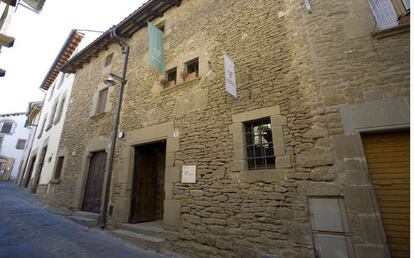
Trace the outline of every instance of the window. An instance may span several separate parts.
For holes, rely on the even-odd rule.
[[[11,131],[13,126],[13,122],[11,121],[4,121],[2,126],[1,133],[10,134],[11,134]]]
[[[354,257],[353,255],[348,223],[345,211],[344,202],[342,198],[331,198],[313,197],[308,199],[311,217],[312,233],[314,240],[316,256],[322,258],[338,258],[347,257],[351,258]]]
[[[104,113],[105,111],[106,105],[108,94],[108,88],[106,88],[100,91],[99,90],[99,95],[97,109],[97,114]]]
[[[170,81],[170,86],[173,82],[174,85],[176,83],[177,75],[177,68],[174,68],[169,70],[166,72],[166,76],[169,83]]]
[[[18,139],[16,146],[16,149],[24,149],[26,142],[26,140],[24,139]]]
[[[59,89],[63,83],[65,78],[66,77],[62,74],[61,73],[60,78],[57,88]]]
[[[199,63],[198,58],[197,58],[190,61],[185,64],[185,70],[183,78],[184,81],[188,81],[197,78],[199,75]]]
[[[60,102],[58,110],[55,117],[54,122],[56,124],[60,121],[63,110],[64,105],[65,101],[65,96],[63,96],[61,101]]]
[[[58,104],[58,99],[57,99],[54,104],[52,108],[52,109],[49,119],[48,124],[46,128],[46,130],[49,130],[52,126],[54,119]]]
[[[0,136],[0,148],[1,148],[4,138],[4,136]]]
[[[47,120],[47,115],[45,115],[44,120],[43,118],[42,124],[39,131],[38,138],[39,138],[41,137]]]
[[[397,26],[402,23],[400,17],[408,15],[410,11],[410,4],[408,0],[369,0],[369,4],[371,8],[375,18],[377,25],[380,30],[391,28]]]
[[[55,180],[60,179],[62,172],[63,164],[64,160],[64,156],[60,156],[57,161],[54,177],[53,177]]]
[[[111,64],[113,57],[113,53],[110,54],[106,57],[104,67],[106,67]]]
[[[248,168],[249,170],[266,169],[271,169],[275,168],[275,157],[272,138],[272,131],[271,127],[270,118],[265,118],[258,120],[244,123],[245,129],[246,144],[247,162]]]
[[[55,83],[51,86],[50,90],[50,94],[48,98],[49,102],[51,100],[53,95],[54,89],[56,87],[54,87],[56,83],[56,80]]]

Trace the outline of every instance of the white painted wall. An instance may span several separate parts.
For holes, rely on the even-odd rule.
[[[53,176],[54,170],[56,164],[58,148],[69,102],[72,88],[75,77],[75,74],[64,74],[60,72],[52,85],[48,90],[45,97],[41,114],[40,115],[39,123],[33,143],[30,157],[32,157],[36,154],[36,160],[33,168],[34,168],[31,178],[34,178],[38,169],[43,148],[47,145],[47,150],[40,177],[39,183],[40,185],[49,184],[49,183]],[[59,106],[65,96],[65,99],[60,119],[58,123],[53,123],[51,128],[47,130],[47,125],[51,116],[54,105],[57,101]],[[100,34],[92,33],[86,33],[82,41],[72,55],[74,55],[94,40]],[[42,125],[46,117],[46,123],[43,127]],[[54,117],[58,114],[58,110],[57,110]]]
[[[63,73],[60,73],[53,84],[49,89],[46,95],[40,117],[38,129],[35,136],[32,147],[32,157],[36,151],[36,160],[34,165],[34,169],[37,169],[40,162],[42,150],[47,145],[47,150],[40,178],[39,184],[48,184],[52,178],[60,139],[63,128],[64,122],[69,101],[72,87],[75,75],[71,74],[64,75]],[[52,126],[47,130],[47,126],[51,118],[53,107],[57,102],[58,105],[53,119]],[[58,115],[58,109],[64,99],[63,108],[59,122],[55,123],[56,118]],[[32,179],[36,173],[32,172]],[[46,117],[46,124],[43,126],[45,119]]]
[[[4,138],[0,148],[0,155],[6,156],[10,158],[15,158],[11,175],[12,179],[16,178],[17,174],[18,174],[19,166],[21,162],[23,157],[24,149],[19,150],[16,147],[18,139],[25,139],[27,145],[28,136],[29,138],[30,129],[24,127],[26,120],[26,114],[21,114],[17,115],[10,115],[12,116],[4,115],[0,115],[0,128],[2,127],[3,121],[13,121],[14,123],[10,134],[1,134]]]

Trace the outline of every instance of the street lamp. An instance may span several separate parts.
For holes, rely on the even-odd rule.
[[[122,75],[121,77],[111,73],[108,79],[104,80],[104,83],[111,86],[115,86],[117,81],[121,83],[118,98],[117,107],[114,119],[109,156],[109,159],[106,168],[107,173],[105,191],[103,208],[100,229],[104,229],[106,225],[109,197],[111,182],[112,172],[114,157],[115,148],[118,131],[122,101],[123,97],[124,87],[127,81],[126,76],[127,67],[129,52],[129,47],[116,33],[116,25],[110,29],[110,35],[113,40],[121,46],[122,52],[124,56],[124,60],[122,70]]]
[[[103,81],[106,85],[111,86],[115,86],[117,81],[118,81],[125,84],[126,82],[127,81],[118,76],[114,74],[110,73],[109,77]]]

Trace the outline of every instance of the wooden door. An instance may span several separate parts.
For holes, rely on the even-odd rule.
[[[151,221],[162,219],[163,212],[164,190],[164,182],[163,182],[165,167],[165,142],[157,143],[140,146],[135,148],[135,155],[133,189],[132,193],[130,221],[132,223]]]
[[[106,163],[106,153],[107,152],[103,151],[93,153],[91,158],[90,163],[87,181],[85,191],[83,204],[82,209],[84,211],[96,213],[100,213],[101,204],[104,178]]]
[[[37,169],[38,173],[35,175],[34,182],[32,186],[32,192],[35,193],[36,193],[37,189],[37,187],[39,183],[41,176],[41,172],[42,174],[44,164],[46,159],[47,147],[47,146],[43,148],[42,151],[39,162]]]
[[[362,138],[370,175],[374,188],[389,248],[393,258],[404,257],[409,257],[410,253],[410,200],[409,196],[410,186],[409,164],[410,160],[410,137],[409,132],[394,132],[392,133],[387,133],[368,135],[364,135]]]
[[[34,168],[35,160],[36,160],[36,156],[32,157],[34,158],[31,158],[29,166],[28,174],[26,178],[26,180],[24,186],[26,189],[29,186],[30,180],[31,179]]]

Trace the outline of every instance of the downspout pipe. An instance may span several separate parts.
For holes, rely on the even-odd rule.
[[[126,82],[127,63],[128,65],[129,51],[130,49],[127,43],[121,38],[117,35],[116,30],[116,25],[110,29],[110,35],[113,40],[121,46],[122,52],[124,56],[124,60],[122,69],[121,84],[118,99],[116,112],[114,120],[111,141],[109,156],[109,159],[107,167],[107,174],[105,190],[104,201],[102,215],[101,224],[100,226],[102,230],[106,227],[108,208],[110,189],[111,185],[111,181],[113,166],[114,156],[119,124],[124,89]]]

